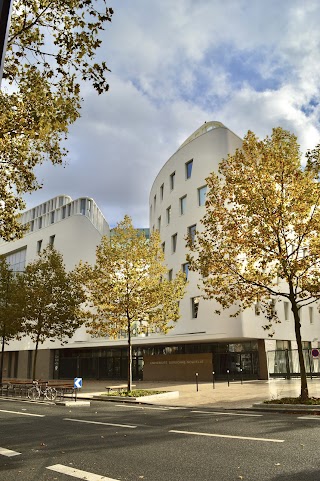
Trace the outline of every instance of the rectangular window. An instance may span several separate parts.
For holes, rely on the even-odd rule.
[[[55,235],[53,235],[49,237],[49,246],[52,247],[54,246]]]
[[[168,272],[168,280],[171,281],[172,281],[173,275],[173,271],[171,268]]]
[[[174,189],[175,179],[175,172],[173,172],[170,176],[170,189],[172,190]]]
[[[171,206],[169,206],[166,210],[166,216],[167,224],[170,224],[171,216]]]
[[[33,219],[30,223],[30,231],[32,232],[34,229],[34,221]]]
[[[156,195],[154,195],[154,210],[156,210]]]
[[[164,192],[164,185],[163,183],[160,187],[160,198],[161,202],[163,200]]]
[[[193,225],[189,227],[188,228],[188,236],[191,240],[192,244],[194,243],[196,232],[196,224]]]
[[[289,302],[285,301],[284,302],[284,315],[285,321],[288,321],[289,319]]]
[[[172,253],[175,253],[176,252],[177,244],[177,233],[173,235],[172,236]]]
[[[52,211],[51,214],[51,223],[52,225],[55,221],[55,211]]]
[[[193,160],[188,161],[185,165],[186,171],[186,179],[187,179],[191,178],[193,162]]]
[[[192,318],[197,318],[198,314],[199,302],[199,297],[195,297],[191,299],[192,311]]]
[[[159,216],[158,221],[158,229],[160,232],[161,224],[161,216]]]
[[[259,316],[261,312],[261,310],[260,303],[258,302],[254,304],[255,314],[257,316]]]
[[[286,350],[286,349],[290,350],[291,348],[291,341],[287,341],[277,340],[276,343],[276,350]]]
[[[41,229],[42,227],[42,217],[39,217],[38,224],[38,228]]]
[[[86,211],[86,199],[80,199],[80,213],[81,215],[85,215]]]
[[[165,243],[164,241],[161,245],[163,253],[165,253]]]
[[[39,254],[41,251],[42,244],[42,240],[39,240],[37,243],[37,253]]]
[[[270,301],[270,303],[271,313],[276,316],[277,316],[278,312],[277,314],[276,303],[277,302],[275,298],[272,298]]]
[[[63,206],[62,211],[62,219],[65,219],[66,215],[66,206]]]
[[[68,216],[72,215],[71,214],[71,204],[68,204]]]
[[[313,313],[313,306],[309,306],[308,308],[309,314],[309,318],[310,324],[313,324],[314,320]]]
[[[184,215],[186,211],[186,205],[187,195],[184,196],[179,199],[180,205],[180,215]]]
[[[198,189],[198,202],[199,206],[201,206],[205,205],[205,201],[207,189],[207,186],[203,186]]]
[[[182,264],[182,270],[186,277],[186,279],[188,279],[189,265],[189,263],[186,263]]]

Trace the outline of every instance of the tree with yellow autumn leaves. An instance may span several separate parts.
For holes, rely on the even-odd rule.
[[[53,164],[62,164],[67,152],[63,143],[67,137],[69,128],[80,116],[81,98],[81,88],[84,82],[89,83],[98,94],[108,91],[107,76],[109,72],[105,60],[97,60],[97,52],[102,43],[101,33],[112,19],[113,9],[106,5],[106,0],[15,0],[12,4],[12,12],[5,59],[2,87],[0,94],[0,237],[8,241],[21,237],[28,227],[19,222],[18,212],[25,208],[23,194],[32,192],[40,187],[35,174],[35,167],[48,160]]]
[[[132,387],[132,329],[147,324],[150,331],[155,328],[165,333],[171,328],[179,317],[179,301],[184,295],[186,281],[185,276],[182,272],[178,273],[175,279],[169,281],[168,270],[164,263],[164,256],[161,246],[158,232],[153,232],[148,240],[141,231],[134,228],[130,217],[126,216],[113,230],[111,237],[103,237],[96,254],[96,263],[93,268],[87,264],[80,269],[86,286],[88,313],[87,329],[93,336],[117,338],[122,331],[126,332],[128,340],[128,392]]]
[[[309,397],[301,336],[302,308],[320,300],[320,194],[319,171],[320,145],[307,153],[307,167],[302,167],[300,149],[295,135],[280,128],[274,128],[271,136],[261,141],[250,130],[244,139],[242,148],[220,163],[218,173],[212,173],[207,179],[206,213],[202,221],[203,231],[197,234],[195,243],[190,243],[189,268],[202,274],[205,297],[217,300],[223,310],[233,305],[239,306],[238,312],[258,303],[267,318],[265,327],[271,336],[273,322],[279,322],[274,305],[278,298],[290,303],[293,315],[301,375],[301,399],[305,401]]]

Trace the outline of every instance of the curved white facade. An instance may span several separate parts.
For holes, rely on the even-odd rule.
[[[159,229],[163,244],[166,264],[174,276],[186,262],[186,238],[191,227],[201,231],[201,220],[205,212],[201,188],[205,186],[207,176],[213,171],[217,172],[219,162],[242,146],[242,140],[219,122],[209,122],[204,124],[186,140],[161,169],[152,186],[149,199],[150,217],[150,230]],[[254,309],[248,309],[236,318],[230,318],[230,311],[222,311],[220,315],[214,313],[218,306],[215,302],[202,299],[202,291],[198,288],[199,278],[197,273],[189,272],[187,292],[180,304],[181,317],[169,336],[187,342],[209,342],[243,342],[249,340],[268,339],[268,333],[261,327],[265,323],[262,316],[258,316]],[[291,311],[285,320],[284,304],[281,300],[277,305],[279,317],[283,321],[275,326],[276,333],[272,341],[266,341],[268,349],[275,349],[276,340],[290,340],[295,346],[295,335]],[[317,347],[318,339],[319,316],[315,306],[313,315],[317,317],[316,322],[302,322],[302,335],[304,340],[313,341]],[[194,311],[193,300],[199,299],[197,317]],[[176,248],[172,245],[176,234]],[[310,314],[306,311],[301,314],[306,317]]]

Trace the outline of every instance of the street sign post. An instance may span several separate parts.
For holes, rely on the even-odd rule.
[[[78,389],[82,388],[82,378],[80,378],[76,377],[75,379],[74,377],[74,381],[75,397],[75,402],[77,399],[77,393]]]
[[[77,389],[82,388],[82,378],[74,378],[74,388]]]

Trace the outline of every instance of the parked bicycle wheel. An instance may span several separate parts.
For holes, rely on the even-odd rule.
[[[27,395],[30,400],[36,400],[40,399],[40,393],[41,395],[39,388],[38,388],[34,386],[29,389],[28,390]]]
[[[51,401],[55,400],[57,396],[57,392],[55,388],[49,387],[48,387],[44,390],[44,394],[46,399]]]

